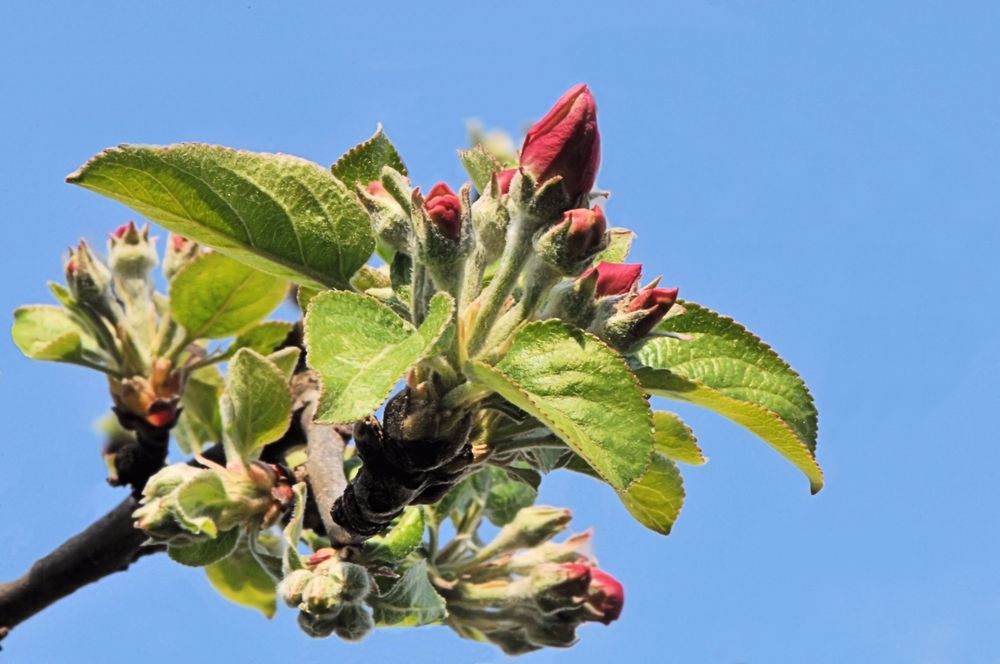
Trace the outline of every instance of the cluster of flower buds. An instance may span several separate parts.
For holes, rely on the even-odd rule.
[[[374,582],[366,569],[362,566],[341,560],[334,549],[326,548],[317,551],[306,562],[306,567],[292,571],[279,583],[278,592],[288,607],[299,609],[298,624],[310,637],[324,638],[334,634],[347,641],[359,641],[374,628],[374,622],[370,611],[364,601],[374,587]]]
[[[245,467],[227,468],[206,461],[211,467],[201,468],[186,464],[176,464],[165,467],[150,478],[143,489],[141,505],[133,514],[136,527],[142,529],[154,540],[180,546],[211,539],[234,528],[265,527],[272,525],[291,504],[294,498],[290,482],[279,467],[258,461]]]
[[[596,567],[594,561],[584,553],[590,538],[590,533],[575,535],[561,542],[551,540],[566,528],[571,516],[568,510],[537,506],[522,509],[512,522],[503,527],[494,540],[475,553],[461,568],[454,583],[443,589],[449,612],[449,624],[463,636],[491,641],[513,656],[546,647],[567,647],[576,642],[576,628],[587,621],[609,624],[620,616],[624,602],[623,588],[617,580]]]

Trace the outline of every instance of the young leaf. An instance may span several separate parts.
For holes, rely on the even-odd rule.
[[[219,533],[217,537],[182,546],[168,545],[167,552],[170,558],[177,562],[187,566],[203,567],[222,560],[234,551],[239,541],[240,535],[240,528],[233,528],[227,531]]]
[[[479,494],[486,496],[485,507],[486,516],[493,525],[500,527],[510,522],[521,508],[533,505],[537,496],[537,491],[526,483],[512,478],[502,469],[493,467],[487,467],[473,475],[474,481],[479,487]]]
[[[649,406],[634,377],[619,355],[595,337],[556,320],[532,322],[517,333],[506,356],[493,367],[479,361],[470,361],[466,371],[475,379],[542,422],[583,458],[615,489],[625,489],[646,470],[652,454],[652,419]]]
[[[275,365],[282,373],[287,381],[291,379],[298,364],[301,353],[300,349],[293,346],[268,354],[267,359]]]
[[[426,561],[420,561],[409,568],[385,595],[369,600],[373,608],[373,616],[378,626],[418,626],[441,622],[448,616],[444,600],[436,591],[429,580]]]
[[[356,184],[363,186],[381,178],[382,168],[387,165],[403,175],[407,175],[407,170],[400,156],[379,125],[374,135],[364,142],[359,144],[340,157],[331,169],[332,173],[349,188],[353,190]]]
[[[322,376],[323,389],[316,417],[317,422],[351,422],[365,417],[375,411],[388,396],[392,388],[411,366],[431,354],[449,338],[454,309],[454,300],[446,293],[439,293],[432,298],[426,318],[419,328],[415,328],[387,307],[371,297],[345,292],[329,291],[313,298],[304,324],[308,363]]]
[[[355,195],[348,187],[320,165],[293,156],[248,152],[201,144],[182,144],[164,147],[124,145],[101,152],[68,177],[66,181],[92,190],[119,201],[174,232],[214,248],[260,270],[312,287],[348,288],[350,277],[370,258],[375,243],[369,217]]]
[[[622,263],[627,259],[632,243],[636,236],[634,232],[624,228],[610,228],[610,241],[608,247],[594,259],[593,264],[596,265],[603,261],[611,263]]]
[[[267,444],[280,438],[288,428],[292,410],[291,397],[286,376],[271,362],[248,348],[238,351],[229,366],[225,390],[221,402],[221,409],[227,462],[239,460],[244,464],[257,458],[261,449]]]
[[[220,515],[224,505],[230,500],[223,482],[217,473],[206,470],[185,482],[177,492],[177,508],[175,515],[183,527],[194,534],[205,534],[212,538],[218,537],[218,529],[213,517]]]
[[[814,494],[823,487],[822,472],[815,461],[817,414],[811,395],[798,374],[768,346],[740,325],[694,303],[684,302],[682,313],[666,318],[656,330],[678,335],[683,338],[663,337],[650,339],[634,353],[634,360],[644,367],[635,371],[644,388],[654,394],[691,402],[716,411],[753,431],[806,474]]]
[[[469,150],[458,150],[459,158],[473,184],[480,193],[485,192],[491,180],[493,174],[502,170],[502,166],[497,160],[483,145],[481,144]]]
[[[222,338],[234,335],[261,321],[281,303],[287,293],[287,283],[282,279],[255,269],[217,252],[202,255],[186,264],[170,282],[170,307],[174,319],[182,325],[192,338]]]
[[[412,506],[406,508],[403,514],[385,535],[373,537],[366,541],[363,546],[362,553],[367,560],[379,560],[389,562],[398,562],[407,557],[422,541],[425,527],[422,509]]]
[[[654,429],[654,448],[668,458],[677,461],[693,465],[704,465],[707,461],[697,444],[697,440],[692,431],[676,414],[664,411],[654,411],[653,415]]]
[[[70,316],[67,311],[59,307],[47,305],[22,306],[15,311],[11,338],[24,355],[31,359],[67,362],[73,362],[81,357],[85,338],[90,346],[92,342],[87,334]]]
[[[250,551],[244,538],[229,556],[206,567],[206,573],[211,584],[219,593],[234,603],[258,610],[268,618],[272,617],[276,610],[276,583],[269,573],[264,569]]]
[[[268,355],[284,342],[294,327],[292,323],[280,321],[264,321],[247,329],[238,335],[227,351],[227,355],[232,355],[241,348],[249,348],[262,355]]]
[[[204,445],[222,441],[222,426],[219,402],[223,389],[223,382],[217,367],[206,367],[193,372],[187,379],[185,389],[181,399],[181,415],[172,433],[185,454],[199,453]]]
[[[626,489],[617,492],[624,505],[635,518],[646,527],[664,535],[668,535],[681,510],[685,494],[680,473],[674,462],[662,453],[657,452],[653,454],[652,462],[640,478]]]

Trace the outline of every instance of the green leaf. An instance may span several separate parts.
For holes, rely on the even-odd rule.
[[[425,561],[420,561],[409,568],[385,595],[370,600],[376,625],[407,627],[418,626],[441,622],[448,616],[444,600],[435,590],[428,577],[428,569]]]
[[[707,461],[697,444],[697,440],[692,431],[676,414],[664,411],[654,411],[653,415],[654,429],[654,448],[668,458],[677,461],[693,465],[704,465]]]
[[[802,471],[809,478],[813,494],[822,489],[823,477],[815,458],[817,423],[817,412],[811,396],[799,375],[767,345],[740,325],[694,303],[684,302],[678,314],[666,318],[656,330],[679,336],[653,338],[642,345],[634,355],[636,361],[645,367],[636,372],[645,388],[654,394],[690,402],[713,410],[748,428],[763,439]]]
[[[206,567],[206,573],[211,584],[220,594],[236,604],[258,610],[268,618],[272,617],[276,610],[276,583],[269,573],[264,569],[250,551],[244,538],[236,549],[227,557]]]
[[[232,336],[261,321],[283,301],[287,291],[287,283],[282,279],[255,269],[218,252],[212,252],[200,256],[186,264],[171,281],[169,289],[171,311],[175,320],[182,325],[192,339],[209,338],[215,339]]]
[[[617,492],[624,505],[637,520],[649,529],[664,535],[668,535],[681,510],[685,494],[680,473],[673,461],[657,451],[653,456],[652,462],[643,475],[626,490]]]
[[[304,324],[308,363],[322,376],[323,388],[316,418],[318,422],[350,422],[366,417],[376,410],[388,396],[392,388],[411,366],[428,356],[449,340],[454,309],[454,300],[446,293],[439,293],[431,300],[426,318],[419,328],[415,328],[385,305],[371,297],[346,292],[328,291],[313,298]]]
[[[610,231],[610,241],[608,247],[594,259],[593,264],[596,265],[603,261],[611,263],[623,263],[627,258],[633,242],[636,236],[634,232],[624,228],[612,228]]]
[[[238,151],[222,147],[191,143],[168,146],[122,146],[99,153],[66,180],[121,202],[172,231],[227,254],[248,265],[295,282],[316,287],[348,288],[351,276],[370,258],[375,243],[369,217],[353,192],[325,168],[294,156]]]
[[[188,376],[181,400],[181,415],[172,433],[185,454],[199,453],[206,444],[222,441],[222,426],[219,402],[223,389],[223,382],[217,367],[211,366],[197,370]]]
[[[45,305],[23,306],[15,310],[12,337],[14,342],[24,355],[31,359],[67,362],[73,362],[80,359],[84,346],[84,338],[90,341],[85,331],[74,321],[66,310],[60,307]]]
[[[267,359],[275,365],[282,373],[285,377],[286,381],[290,380],[297,366],[302,351],[296,346],[285,348],[267,355]]]
[[[268,355],[276,350],[285,340],[294,327],[292,323],[281,321],[264,321],[247,329],[239,334],[227,350],[227,355],[232,355],[241,348],[249,348],[263,355]]]
[[[476,482],[480,484],[480,494],[486,495],[485,510],[486,516],[493,525],[500,527],[510,522],[520,509],[534,504],[537,494],[536,490],[524,482],[512,478],[504,471],[499,468],[487,467],[475,474]]]
[[[363,292],[372,289],[378,289],[389,288],[391,285],[391,280],[387,270],[374,268],[365,264],[352,279],[352,284],[356,290]]]
[[[284,546],[282,558],[282,576],[287,576],[291,571],[304,568],[304,562],[298,550],[298,546],[302,535],[302,527],[306,503],[307,486],[303,481],[293,486],[294,500],[293,511],[288,523],[283,530]]]
[[[502,166],[497,159],[481,144],[469,150],[458,150],[459,158],[463,166],[477,190],[481,193],[486,191],[491,181],[493,174],[502,170]]]
[[[286,377],[278,367],[266,358],[248,349],[238,351],[229,366],[225,390],[221,402],[221,409],[227,462],[240,461],[244,464],[257,458],[263,447],[281,437],[289,427],[292,410],[291,397]]]
[[[187,566],[202,567],[215,563],[231,554],[236,549],[240,536],[240,528],[233,528],[227,531],[220,533],[214,538],[182,546],[168,545],[167,552],[170,558],[177,562]]]
[[[650,409],[635,379],[620,356],[595,337],[556,320],[532,322],[518,331],[507,354],[493,368],[480,361],[471,361],[466,370],[476,380],[497,392],[507,400],[541,421],[583,458],[615,489],[625,489],[646,470],[652,454],[652,419]]]
[[[373,537],[366,541],[363,546],[362,553],[366,559],[393,562],[401,561],[420,545],[422,541],[425,527],[422,510],[418,507],[411,506],[406,508],[402,515],[385,535]]]
[[[340,157],[331,169],[332,173],[349,188],[353,190],[356,184],[366,185],[381,178],[383,166],[389,166],[405,176],[407,171],[402,159],[393,145],[385,135],[380,124],[374,135],[364,142],[359,144]]]
[[[214,538],[218,536],[218,529],[214,519],[221,513],[224,506],[231,502],[222,480],[216,472],[205,470],[184,483],[177,492],[177,509],[175,513],[180,524],[192,534],[204,534]]]

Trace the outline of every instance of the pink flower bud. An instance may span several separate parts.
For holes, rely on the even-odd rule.
[[[425,208],[432,223],[446,236],[457,242],[461,235],[461,205],[458,197],[455,193],[446,183],[440,182],[431,189],[425,201]]]
[[[593,210],[585,209],[575,209],[567,211],[562,219],[570,221],[569,233],[566,238],[570,255],[579,258],[593,256],[604,244],[607,227],[606,219],[601,206],[595,206]]]
[[[590,582],[587,603],[592,609],[600,615],[599,621],[607,625],[620,617],[624,603],[624,590],[622,584],[613,577],[600,569],[594,568],[590,570]]]
[[[636,338],[640,338],[650,332],[665,316],[676,301],[679,293],[679,288],[647,288],[639,293],[629,304],[627,308],[627,312],[646,311],[647,315],[641,321],[634,331]]]
[[[588,193],[595,181],[600,159],[600,138],[598,129],[595,100],[586,85],[580,83],[564,94],[543,118],[528,130],[521,152],[521,167],[539,182],[560,175],[570,196],[576,199]]]
[[[518,171],[517,167],[497,172],[497,179],[499,186],[500,194],[507,194],[510,188],[511,182],[514,176]]]
[[[375,180],[368,184],[365,188],[368,193],[376,197],[381,196],[388,195],[388,193],[385,189],[383,185],[380,180]]]
[[[585,279],[595,272],[598,274],[595,296],[599,298],[615,295],[622,295],[628,293],[638,281],[641,273],[642,264],[621,264],[602,261],[596,266],[591,268],[580,277],[581,280]]]

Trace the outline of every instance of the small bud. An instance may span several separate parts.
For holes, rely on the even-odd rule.
[[[93,254],[85,240],[81,239],[76,251],[72,252],[65,268],[66,279],[69,289],[77,301],[95,307],[101,314],[109,315],[112,296],[110,292],[111,279],[111,273],[107,266]]]
[[[340,588],[340,598],[345,601],[361,601],[371,592],[372,580],[368,572],[363,566],[352,563],[342,562],[338,559],[329,559],[331,560],[316,567],[316,573],[326,575],[335,581]]]
[[[617,295],[624,295],[631,291],[640,278],[642,264],[621,264],[602,261],[596,266],[591,268],[581,275],[580,280],[586,279],[596,272],[597,278],[595,296],[599,298]]]
[[[130,416],[141,419],[151,426],[158,428],[170,428],[175,424],[179,413],[181,382],[180,374],[174,370],[169,360],[165,358],[158,358],[154,361],[150,377],[138,376],[110,382],[111,393],[116,406],[119,410],[119,419],[126,428],[132,428],[125,420]]]
[[[506,236],[510,219],[508,209],[500,203],[500,198],[489,193],[481,196],[471,205],[471,215],[473,227],[475,228],[478,240],[486,251],[486,262],[490,263],[500,257],[506,243]]]
[[[539,256],[562,274],[568,276],[576,276],[586,269],[597,254],[607,246],[608,241],[606,219],[600,205],[592,209],[575,209],[564,212],[562,221],[540,234],[535,241],[535,249]]]
[[[587,596],[591,581],[591,567],[581,563],[565,563],[561,564],[544,564],[537,567],[530,573],[532,594],[540,610],[548,613],[579,606]]]
[[[431,223],[446,237],[458,242],[461,236],[461,205],[458,197],[452,189],[444,182],[439,182],[431,189],[424,202],[424,206]]]
[[[643,311],[647,314],[636,330],[636,334],[640,337],[644,336],[654,328],[666,315],[677,299],[679,288],[647,288],[639,293],[628,305],[627,311],[632,312]]]
[[[328,575],[313,573],[303,586],[301,590],[301,602],[298,606],[303,610],[317,615],[331,612],[342,600],[341,594],[343,587],[340,581]]]
[[[376,180],[363,187],[358,183],[357,192],[360,200],[367,210],[372,221],[373,228],[381,243],[395,252],[411,253],[412,227],[409,210],[400,202],[400,198],[408,199],[410,190],[404,176],[389,167],[384,167],[381,180]]]
[[[622,308],[621,302],[616,306],[616,310],[605,318],[597,317],[591,326],[591,330],[610,345],[620,350],[627,350],[643,339],[666,315],[677,299],[678,288],[667,288],[649,287],[638,293]]]
[[[581,551],[588,545],[591,535],[590,531],[571,536],[562,542],[548,542],[518,553],[509,559],[503,567],[506,571],[516,574],[529,574],[531,570],[540,565],[550,563],[569,563],[587,560]]]
[[[375,626],[373,617],[364,605],[358,602],[352,602],[344,605],[333,619],[334,631],[338,637],[349,642],[358,642],[370,633]]]
[[[307,584],[314,575],[311,571],[304,569],[298,569],[291,572],[280,581],[278,588],[278,593],[288,607],[292,608],[297,608],[303,602],[303,592]]]
[[[524,141],[520,159],[521,167],[540,183],[557,176],[561,177],[567,192],[573,200],[577,200],[589,193],[595,181],[600,159],[600,138],[597,124],[596,103],[587,86],[580,84],[572,88],[563,95],[543,118],[529,129]]]
[[[109,262],[112,272],[124,279],[148,279],[148,273],[156,266],[158,259],[152,240],[149,236],[149,225],[144,225],[140,230],[133,221],[118,228],[109,238]]]
[[[188,263],[199,255],[200,251],[199,245],[193,241],[181,235],[171,234],[168,240],[167,249],[162,268],[165,278],[171,279]]]
[[[500,195],[508,194],[510,189],[512,179],[518,171],[517,167],[501,171],[496,174],[496,178],[499,192]]]
[[[301,610],[297,618],[298,625],[307,635],[313,638],[327,638],[333,633],[335,626],[333,617],[325,616],[318,616]]]
[[[607,625],[618,619],[622,611],[624,603],[624,590],[622,584],[612,576],[594,567],[591,571],[591,579],[587,595],[587,605],[599,616],[597,620]]]

